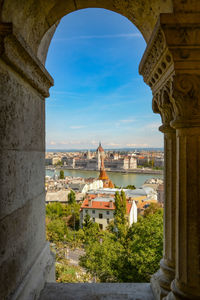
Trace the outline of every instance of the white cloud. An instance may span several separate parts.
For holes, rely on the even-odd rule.
[[[121,34],[115,34],[97,35],[83,35],[77,36],[66,38],[59,38],[54,40],[55,42],[59,42],[71,40],[90,39],[99,39],[116,38],[143,38],[141,34],[139,33],[123,33]]]
[[[109,147],[117,147],[122,146],[122,144],[110,142],[111,143],[104,143],[104,146]]]
[[[90,143],[92,144],[90,145],[98,146],[99,142],[94,140],[93,139]]]
[[[157,122],[152,122],[154,123],[149,123],[143,126],[141,129],[147,131],[145,130],[156,132],[158,129],[160,125],[161,127],[161,123]]]
[[[144,143],[145,144],[126,144],[126,147],[137,148],[141,148],[142,147],[146,148],[150,146],[149,145]]]
[[[51,141],[47,143],[50,145],[56,145],[56,142],[55,141]]]
[[[70,126],[70,129],[81,129],[87,127],[84,125],[77,125],[73,126]]]
[[[123,119],[125,120],[121,120],[118,122],[125,123],[131,123],[135,121],[135,119]]]

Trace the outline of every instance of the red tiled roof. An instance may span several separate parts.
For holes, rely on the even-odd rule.
[[[101,169],[100,172],[99,179],[102,180],[107,180],[108,178],[108,176],[105,170],[103,169]]]
[[[114,206],[110,207],[110,202],[108,201],[92,201],[91,199],[91,206],[89,206],[89,199],[85,199],[82,204],[81,207],[81,209],[85,208],[96,209],[104,209],[108,210],[109,209],[114,210],[115,208],[115,206],[113,202],[112,201],[113,205]]]
[[[115,206],[114,202],[112,202],[113,204],[111,208],[110,201],[92,201],[91,199],[91,206],[89,206],[89,203],[88,203],[90,199],[85,199],[82,204],[81,207],[81,211],[83,208],[92,209],[100,209],[104,210],[102,209],[109,210],[115,210]],[[129,203],[127,200],[126,210],[127,214],[130,214],[130,210],[131,210],[132,203]]]

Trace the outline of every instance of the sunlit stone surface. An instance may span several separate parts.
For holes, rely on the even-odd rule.
[[[151,289],[150,284],[144,283],[101,283],[97,284],[93,283],[85,283],[77,284],[79,283],[71,284],[64,284],[48,283],[45,287],[40,296],[40,300],[53,300],[57,299],[62,300],[66,299],[69,300],[126,300],[153,300],[154,298]]]

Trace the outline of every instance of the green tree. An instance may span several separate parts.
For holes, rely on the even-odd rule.
[[[67,234],[67,228],[66,224],[63,220],[58,218],[58,219],[49,220],[49,222],[47,219],[46,229],[47,239],[52,242],[63,241],[64,241],[65,238]]]
[[[75,204],[76,202],[76,196],[74,191],[72,189],[71,191],[68,195],[68,204]]]
[[[154,214],[161,209],[161,207],[159,203],[150,203],[149,207],[147,207],[144,211],[144,217],[149,216],[147,215],[152,215]]]
[[[123,248],[119,241],[116,241],[114,235],[108,232],[104,232],[103,236],[96,235],[92,240],[90,239],[85,247],[86,254],[80,259],[81,266],[88,270],[92,275],[97,277],[102,282],[115,282],[119,281],[118,278],[118,270],[121,266],[121,262],[119,259],[119,253],[123,252]]]
[[[119,192],[116,192],[115,195],[115,203],[114,222],[114,226],[115,224],[114,231],[118,238],[124,238],[124,237],[126,233],[126,196],[124,191],[122,190],[120,195]]]
[[[145,217],[139,217],[138,222],[133,224],[129,231],[127,235],[127,246],[126,251],[123,257],[124,261],[122,273],[118,275],[123,281],[128,282],[149,282],[151,275],[155,273],[159,268],[159,263],[162,257],[163,243],[163,210],[159,208],[154,214],[150,214]]]
[[[89,215],[90,214],[86,214],[84,218],[83,227],[84,230],[90,228],[91,227],[93,223]]]
[[[55,219],[59,218],[63,220],[69,227],[74,228],[74,220],[75,222],[75,229],[77,230],[79,229],[80,213],[80,204],[76,203],[72,204],[65,204],[57,203],[53,202],[55,203],[50,203],[46,205],[46,216],[52,220]]]
[[[124,187],[124,189],[132,189],[132,190],[136,189],[135,185],[126,185],[128,186]]]
[[[58,218],[63,216],[64,212],[63,206],[62,204],[58,202],[53,202],[55,203],[50,203],[46,205],[46,215],[51,219],[53,219]]]
[[[60,174],[59,178],[61,179],[65,179],[64,172],[63,170],[60,170]]]
[[[162,257],[163,241],[163,209],[157,209],[154,214],[150,214],[145,217],[139,217],[138,222],[133,224],[131,228],[127,229],[124,238],[120,238],[116,240],[116,235],[110,232],[96,233],[92,236],[88,236],[85,245],[86,254],[81,259],[82,266],[95,276],[97,276],[101,282],[149,282],[150,276],[156,272],[159,268],[159,262]]]

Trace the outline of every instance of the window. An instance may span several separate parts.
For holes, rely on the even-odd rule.
[[[99,227],[102,231],[103,227],[103,224],[99,224]]]
[[[95,218],[93,216],[93,222],[95,222]]]
[[[108,216],[110,213],[108,210],[107,212],[106,212]]]
[[[103,218],[103,214],[100,213],[99,215],[99,219],[102,219]]]
[[[92,213],[95,214],[95,210],[92,210]]]
[[[88,212],[88,210],[85,210],[86,215]]]
[[[107,220],[107,224],[109,224],[110,220],[108,218]]]

